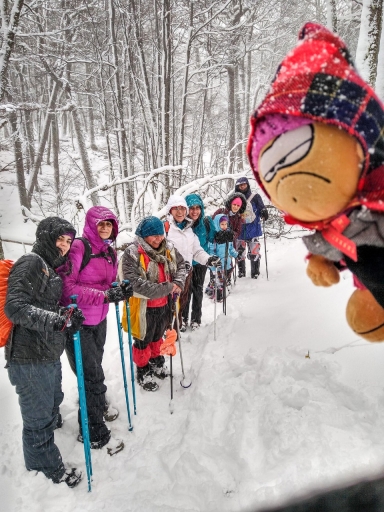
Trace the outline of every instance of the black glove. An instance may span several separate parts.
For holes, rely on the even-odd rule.
[[[262,209],[260,213],[260,217],[265,221],[269,220],[268,219],[269,213],[268,215],[268,211],[265,207],[264,209]]]
[[[219,244],[223,244],[228,242],[233,242],[234,238],[234,232],[229,227],[228,229],[224,231],[222,230],[215,233],[214,240]]]
[[[124,299],[127,300],[129,300],[130,296],[131,298],[133,294],[133,288],[131,284],[128,280],[124,280],[120,285],[124,295]]]
[[[104,292],[105,296],[104,301],[104,303],[116,303],[125,299],[125,295],[123,290],[120,286],[116,286],[111,288]]]
[[[238,256],[242,256],[243,252],[244,254],[245,248],[245,247],[241,245],[237,250],[238,254]]]
[[[78,308],[60,308],[58,316],[54,324],[54,331],[63,331],[65,330],[71,332],[71,333],[76,332],[80,329],[85,319],[82,310]]]
[[[212,256],[210,256],[206,263],[207,268],[208,267],[213,266],[213,267],[217,267],[221,265],[221,261],[219,257],[214,255]]]

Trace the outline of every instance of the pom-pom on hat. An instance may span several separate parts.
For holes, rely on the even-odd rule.
[[[136,229],[135,234],[142,238],[150,236],[160,235],[164,235],[164,226],[161,220],[154,216],[150,216],[143,219],[139,224]]]

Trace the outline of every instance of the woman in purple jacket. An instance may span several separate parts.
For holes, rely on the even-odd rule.
[[[65,306],[71,303],[70,295],[77,295],[77,303],[86,318],[81,331],[81,343],[91,448],[101,448],[107,445],[108,454],[112,455],[122,450],[124,446],[123,441],[111,438],[111,433],[105,423],[105,419],[111,421],[117,418],[118,412],[106,403],[105,395],[107,388],[104,382],[104,374],[102,366],[102,361],[107,329],[107,315],[110,302],[117,302],[128,298],[132,295],[131,288],[111,287],[111,283],[116,280],[117,270],[117,257],[116,252],[111,245],[118,235],[118,221],[115,215],[108,209],[102,206],[96,206],[89,209],[86,215],[82,239],[75,239],[71,247],[67,265],[59,270],[63,281],[63,294],[60,302]],[[75,361],[73,340],[68,340],[66,350],[71,368],[75,373]],[[82,442],[81,424],[79,411],[79,421],[80,433],[77,439]]]

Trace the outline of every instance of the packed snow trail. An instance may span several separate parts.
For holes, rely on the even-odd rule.
[[[350,274],[343,274],[340,284],[329,289],[315,288],[305,275],[305,250],[300,240],[268,241],[268,282],[263,259],[259,280],[238,279],[228,298],[226,316],[217,308],[217,335],[214,341],[213,303],[205,297],[203,304],[203,325],[193,333],[189,330],[181,335],[185,373],[193,382],[189,389],[180,387],[181,372],[179,353],[174,358],[174,414],[169,413],[170,387],[169,379],[161,382],[159,392],[149,393],[137,387],[137,415],[132,417],[134,431],[129,433],[114,307],[110,312],[104,364],[109,398],[120,411],[120,417],[110,425],[113,435],[125,440],[125,450],[112,458],[103,451],[92,451],[94,477],[90,494],[85,481],[72,491],[64,485],[54,485],[42,475],[26,472],[23,461],[21,439],[21,419],[15,392],[9,383],[6,370],[0,371],[0,426],[2,434],[0,449],[0,486],[2,510],[20,512],[58,512],[118,510],[124,512],[236,512],[252,510],[330,483],[334,485],[362,475],[371,475],[382,468],[384,459],[384,398],[382,376],[384,364],[384,345],[367,343],[355,337],[344,321],[345,305],[352,287]],[[66,463],[80,467],[85,472],[83,446],[77,442],[77,384],[63,354],[63,385],[65,396],[61,410],[65,425],[54,434]],[[126,366],[129,373],[129,357],[126,333],[124,339]]]

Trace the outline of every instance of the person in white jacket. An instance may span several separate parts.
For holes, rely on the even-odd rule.
[[[192,273],[192,260],[207,266],[216,266],[220,264],[220,259],[216,256],[211,256],[201,247],[199,239],[192,229],[193,220],[187,217],[188,207],[184,197],[176,195],[171,195],[166,205],[167,213],[167,222],[166,227],[167,237],[174,245],[186,262],[187,275],[184,287],[179,300],[179,316],[180,330],[184,332],[186,327],[182,322],[182,312],[188,299],[188,290],[190,285]]]

